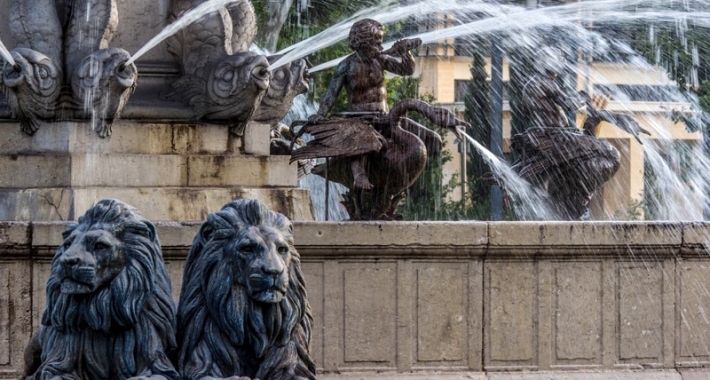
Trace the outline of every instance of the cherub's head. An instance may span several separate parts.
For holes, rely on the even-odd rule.
[[[373,58],[379,54],[382,50],[382,44],[384,36],[384,28],[380,23],[372,19],[364,19],[354,23],[350,31],[349,38],[349,44],[352,49],[362,56],[369,59]]]

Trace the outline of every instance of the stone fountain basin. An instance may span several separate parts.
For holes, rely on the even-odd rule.
[[[311,352],[320,372],[319,379],[535,379],[675,379],[707,379],[710,373],[702,369],[710,364],[710,297],[710,258],[705,247],[710,231],[710,223],[583,222],[421,222],[353,223],[295,222],[296,244],[302,258],[314,320]],[[59,244],[66,222],[1,222],[0,227],[0,379],[20,377],[23,351],[31,333],[37,328],[44,305],[44,290],[53,254]],[[158,231],[171,280],[176,300],[181,284],[183,262],[201,222],[158,222]]]

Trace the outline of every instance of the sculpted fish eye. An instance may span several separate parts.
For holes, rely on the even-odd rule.
[[[47,67],[43,66],[38,66],[37,69],[37,74],[40,78],[45,79],[49,76],[49,71]]]
[[[222,79],[226,81],[230,81],[232,80],[234,76],[234,72],[230,70],[223,73],[222,78]]]

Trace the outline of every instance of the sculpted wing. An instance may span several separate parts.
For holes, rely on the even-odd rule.
[[[634,136],[639,143],[643,144],[639,136],[640,133],[651,135],[651,133],[645,129],[641,127],[639,123],[632,117],[626,114],[603,110],[598,110],[597,112],[603,121],[613,124],[622,130],[629,133]]]
[[[291,162],[301,159],[306,159],[324,157],[342,157],[355,156],[380,151],[383,146],[383,136],[379,133],[369,124],[363,122],[359,119],[331,119],[321,123],[306,126],[307,132],[313,136],[313,140],[309,142],[303,147],[293,152]]]

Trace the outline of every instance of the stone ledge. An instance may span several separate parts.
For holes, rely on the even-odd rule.
[[[557,372],[512,372],[504,373],[488,372],[487,380],[684,380],[678,372],[674,370],[659,370],[657,371],[609,371],[587,372],[567,372],[563,371]]]
[[[16,222],[0,222],[0,249],[27,246],[31,243],[31,227],[30,223]]]
[[[317,374],[317,379],[322,380],[405,380],[409,379],[424,380],[487,380],[486,373],[476,372],[448,373],[443,372],[421,373],[371,373],[363,372],[361,373],[322,374]]]
[[[639,254],[657,254],[661,251],[665,254],[674,254],[683,243],[683,223],[643,222],[490,222],[489,238],[489,254],[502,255],[513,247],[516,254],[569,254],[575,251],[590,253],[606,252],[612,249],[628,250],[628,247],[639,248]]]
[[[689,377],[674,370],[660,370],[656,371],[614,371],[580,372],[565,371],[553,372],[463,372],[448,373],[444,372],[420,373],[385,373],[367,372],[332,374],[317,374],[318,380],[406,380],[410,379],[433,380],[552,380],[702,380],[708,380],[710,372],[688,372]],[[690,373],[698,374],[705,377],[694,377]]]
[[[297,247],[304,257],[315,259],[324,257],[369,258],[376,257],[389,259],[434,257],[454,259],[469,258],[486,255],[487,259],[524,256],[532,252],[576,258],[590,259],[595,256],[613,256],[618,259],[628,259],[635,260],[644,255],[671,256],[679,249],[706,255],[707,251],[701,249],[704,236],[710,242],[710,224],[687,224],[681,223],[665,224],[661,227],[657,224],[632,223],[633,228],[628,228],[628,223],[603,222],[595,224],[596,231],[602,231],[601,238],[587,239],[575,234],[591,227],[584,223],[571,223],[566,229],[575,232],[572,236],[533,240],[530,236],[532,229],[549,231],[561,228],[557,223],[533,223],[529,224],[513,223],[503,228],[499,223],[473,222],[442,223],[438,222],[320,222],[299,221],[294,217],[294,231]],[[61,233],[69,222],[5,222],[0,225],[0,234],[3,227],[12,231],[12,241],[22,242],[22,231],[32,229],[32,246],[56,248],[61,242]],[[201,222],[197,217],[195,221],[156,221],[162,245],[181,255],[186,253]],[[264,194],[278,189],[243,189],[225,195],[218,189],[209,205],[201,203],[204,210],[200,213],[215,212],[230,197],[244,197],[257,196],[266,199]],[[641,231],[649,241],[644,241],[637,237],[631,238],[635,244],[618,241],[606,233],[619,230]],[[686,228],[690,228],[694,240],[688,241],[689,247],[684,246],[679,236]],[[150,209],[137,205],[138,210],[147,218],[153,220]],[[282,202],[277,193],[270,202]],[[291,209],[292,213],[307,213],[307,210]],[[301,196],[300,192],[290,192],[292,197]],[[653,230],[662,231],[657,235],[649,236]],[[298,206],[295,198],[288,204]],[[275,205],[269,207],[285,207],[289,205]],[[562,247],[551,246],[554,242]]]
[[[32,136],[28,136],[20,131],[19,123],[0,123],[0,151],[4,154],[36,154],[59,153],[88,154],[92,153],[111,154],[238,154],[242,145],[242,138],[231,135],[226,126],[200,123],[162,123],[153,121],[145,122],[129,120],[119,120],[114,123],[112,137],[100,138],[90,127],[89,123],[68,121],[52,123],[41,122],[39,130]],[[268,130],[263,138],[268,146]]]
[[[308,246],[412,246],[464,246],[472,249],[478,247],[482,249],[488,244],[488,222],[470,222],[331,222],[300,222],[295,225],[295,236],[300,241],[299,245]]]

